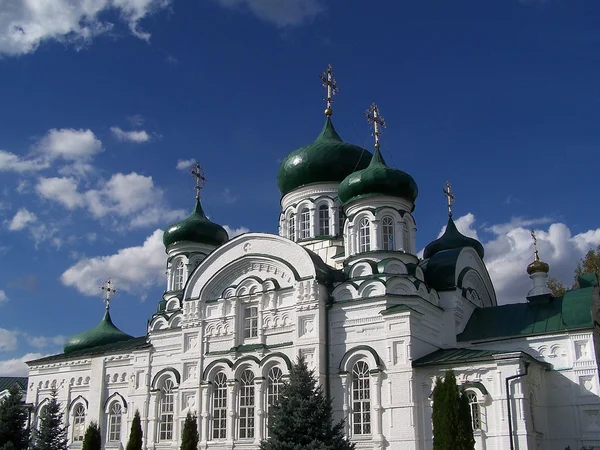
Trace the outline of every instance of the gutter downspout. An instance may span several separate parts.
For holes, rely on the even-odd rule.
[[[513,380],[527,375],[528,373],[529,362],[525,361],[523,364],[525,369],[523,373],[507,377],[505,380],[506,395],[508,423],[509,429],[509,434],[510,450],[514,450],[513,431],[512,425],[511,402],[509,382]]]

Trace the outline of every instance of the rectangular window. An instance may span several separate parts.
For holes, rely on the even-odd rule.
[[[212,423],[212,439],[226,439],[226,428],[227,420],[226,416],[227,410],[227,391],[226,378],[223,373],[218,373],[213,384],[213,400]]]
[[[300,228],[301,238],[309,238],[311,234],[310,231],[310,213],[308,209],[304,209],[301,213],[300,224]]]
[[[257,337],[258,333],[258,309],[255,305],[250,307],[244,307],[244,338],[253,338]]]
[[[173,439],[174,403],[174,394],[172,390],[171,383],[163,389],[162,396],[160,403],[159,430],[159,441],[169,441]]]
[[[251,371],[245,371],[241,377],[239,412],[239,439],[248,439],[254,437],[254,398],[255,394],[254,389],[254,376]]]

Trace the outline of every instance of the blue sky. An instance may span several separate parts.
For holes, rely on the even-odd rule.
[[[450,179],[456,193],[455,216],[461,229],[486,244],[486,260],[501,303],[523,301],[530,284],[524,269],[532,256],[529,228],[537,229],[542,257],[551,264],[552,274],[568,282],[577,261],[588,248],[600,244],[600,232],[592,188],[594,167],[598,166],[600,87],[600,4],[592,1],[562,0],[468,0],[353,2],[314,0],[122,0],[118,9],[108,0],[95,1],[94,9],[80,0],[56,0],[50,9],[40,0],[10,2],[0,19],[0,286],[0,375],[24,373],[23,360],[60,351],[65,337],[94,326],[104,313],[99,286],[106,277],[114,278],[120,291],[112,305],[113,320],[127,333],[141,335],[165,288],[162,229],[194,206],[193,178],[177,163],[194,159],[201,163],[208,179],[202,202],[211,218],[235,231],[277,231],[280,196],[275,182],[279,163],[290,151],[313,140],[323,125],[324,94],[318,75],[331,63],[341,90],[335,100],[333,122],[344,140],[372,149],[372,136],[362,113],[375,100],[387,122],[382,149],[388,163],[411,173],[420,187],[416,210],[419,249],[438,236],[447,219],[442,187]]]

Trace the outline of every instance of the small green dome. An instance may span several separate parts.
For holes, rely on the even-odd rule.
[[[101,322],[95,327],[85,332],[73,336],[64,344],[64,353],[70,353],[75,351],[82,350],[102,345],[115,343],[135,338],[118,329],[112,322],[109,311],[107,310]]]
[[[277,181],[280,192],[284,195],[302,186],[313,183],[340,182],[347,176],[353,172],[367,167],[371,155],[369,151],[357,146],[343,142],[333,126],[331,119],[327,117],[323,130],[313,143],[300,148],[292,152],[284,159],[279,168]]]
[[[433,256],[440,251],[467,247],[471,247],[477,252],[482,260],[484,256],[484,247],[478,240],[465,236],[460,233],[451,217],[449,217],[446,229],[442,236],[427,245],[424,250],[422,258],[427,259]]]
[[[204,213],[199,199],[197,199],[195,208],[191,215],[179,222],[171,225],[167,228],[163,235],[163,242],[166,247],[181,241],[188,241],[218,246],[227,241],[229,237],[225,229],[221,226],[209,220]]]
[[[418,195],[418,188],[416,183],[412,176],[401,170],[388,167],[377,147],[375,152],[368,167],[362,170],[357,171],[347,176],[341,183],[338,190],[339,197],[343,204],[346,204],[352,200],[369,196],[381,195],[405,198],[414,203]]]

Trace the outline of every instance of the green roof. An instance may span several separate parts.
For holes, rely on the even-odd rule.
[[[554,298],[544,303],[520,303],[504,305],[490,308],[478,308],[473,312],[463,332],[457,337],[458,341],[472,341],[489,340],[506,337],[512,337],[553,333],[579,329],[591,329],[595,326],[592,314],[592,299],[595,287],[591,286],[580,289],[569,291],[562,297]]]
[[[302,186],[314,183],[323,183],[330,182],[339,183],[347,176],[356,170],[362,169],[368,166],[371,156],[370,152],[360,147],[344,142],[336,131],[330,118],[328,116],[321,132],[314,142],[298,149],[289,154],[281,163],[278,173],[277,182],[282,196]]]
[[[440,349],[418,359],[412,362],[412,366],[415,367],[441,365],[446,366],[475,363],[474,362],[492,361],[504,355],[517,353],[526,357],[533,358],[525,353],[518,351],[481,350],[477,349],[471,349],[460,348],[456,349]],[[539,362],[542,364],[547,364]]]
[[[196,204],[193,213],[183,220],[169,226],[163,234],[163,244],[167,247],[175,243],[183,241],[188,241],[218,246],[227,241],[229,237],[225,229],[221,226],[209,220],[206,216],[203,210],[199,199],[196,199]]]
[[[151,345],[148,341],[146,336],[141,336],[143,337],[131,338],[130,340],[117,342],[73,351],[69,353],[63,353],[50,356],[31,361],[27,361],[27,364],[43,364],[84,357],[90,357],[102,355],[107,355],[147,348],[151,347]]]
[[[387,165],[377,147],[368,167],[350,174],[340,183],[339,192],[339,197],[344,205],[351,201],[356,199],[370,196],[381,195],[404,198],[414,202],[418,195],[418,188],[416,183],[412,176],[401,170],[392,168]]]
[[[478,240],[465,236],[460,233],[451,217],[449,217],[447,226],[442,236],[427,245],[424,250],[423,254],[423,258],[426,259],[430,258],[441,251],[457,249],[467,247],[471,247],[476,250],[476,251],[482,260],[484,256],[484,249],[482,244]]]
[[[119,330],[113,323],[110,316],[109,310],[107,309],[101,322],[95,327],[89,330],[71,337],[64,345],[64,352],[69,353],[94,347],[133,339],[133,337]]]
[[[28,377],[0,377],[0,392],[2,392],[9,389],[16,384],[18,385],[20,389],[25,390],[27,389]]]

